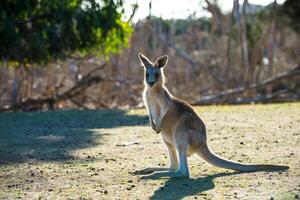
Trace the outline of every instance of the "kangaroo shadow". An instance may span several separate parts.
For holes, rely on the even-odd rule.
[[[105,134],[101,132],[101,128],[112,128],[124,126],[130,126],[143,125],[148,123],[147,116],[129,114],[127,111],[121,110],[66,110],[64,111],[58,111],[38,112],[0,113],[0,164],[13,163],[19,163],[31,160],[40,161],[63,161],[73,158],[69,152],[73,150],[89,147],[102,144],[99,141]],[[94,129],[100,129],[96,133]]]
[[[167,180],[164,184],[164,185],[157,189],[154,193],[150,198],[152,200],[179,200],[192,195],[196,195],[209,190],[214,189],[215,185],[213,181],[216,178],[240,174],[243,172],[232,172],[230,173],[220,173],[199,178],[193,179],[181,179],[171,178]]]

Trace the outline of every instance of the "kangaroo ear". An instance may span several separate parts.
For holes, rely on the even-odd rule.
[[[166,66],[168,62],[168,57],[169,59],[168,55],[162,55],[164,56],[160,56],[156,61],[154,65],[155,67],[162,68]]]
[[[142,53],[138,53],[138,56],[140,60],[142,65],[146,67],[147,66],[152,65],[152,62],[144,55]]]

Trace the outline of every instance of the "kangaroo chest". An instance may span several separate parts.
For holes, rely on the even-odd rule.
[[[158,120],[161,112],[162,107],[155,97],[151,96],[148,96],[147,103],[149,113],[153,119],[155,124]]]
[[[160,115],[164,115],[165,111],[168,109],[169,101],[168,97],[166,96],[164,92],[157,92],[149,91],[145,91],[145,102],[147,105],[149,113],[151,116],[155,124],[156,123],[157,123],[160,117]]]

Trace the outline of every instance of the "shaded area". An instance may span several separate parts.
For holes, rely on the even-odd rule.
[[[153,200],[179,200],[189,196],[200,194],[203,192],[213,189],[215,185],[213,181],[215,178],[229,176],[240,174],[242,173],[240,172],[234,172],[230,173],[220,173],[199,178],[195,179],[185,179],[171,178],[166,181],[164,185],[157,189],[151,197],[150,199]]]
[[[0,113],[0,164],[11,163],[17,163],[30,160],[49,161],[60,161],[70,159],[73,157],[69,154],[69,151],[92,146],[99,145],[99,138],[103,137],[104,133],[94,134],[92,129],[109,128],[124,126],[128,126],[143,125],[148,123],[147,116],[129,115],[125,110],[87,110],[83,111],[71,110],[66,111],[42,112],[16,113]],[[97,139],[97,144],[94,140]]]

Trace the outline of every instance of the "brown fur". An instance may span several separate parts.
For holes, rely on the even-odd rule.
[[[194,109],[188,103],[173,96],[164,85],[164,79],[163,68],[167,64],[168,58],[167,56],[159,57],[154,64],[148,59],[140,53],[139,57],[145,69],[145,80],[144,101],[149,113],[150,124],[157,133],[161,133],[162,138],[169,152],[170,160],[170,168],[152,167],[137,171],[136,174],[152,174],[142,177],[147,178],[157,178],[162,176],[177,177],[189,177],[189,171],[187,161],[187,157],[195,153],[202,157],[207,162],[220,167],[241,171],[279,170],[284,170],[289,168],[287,166],[267,165],[253,165],[241,164],[218,157],[210,151],[207,145],[206,128],[204,123]]]

